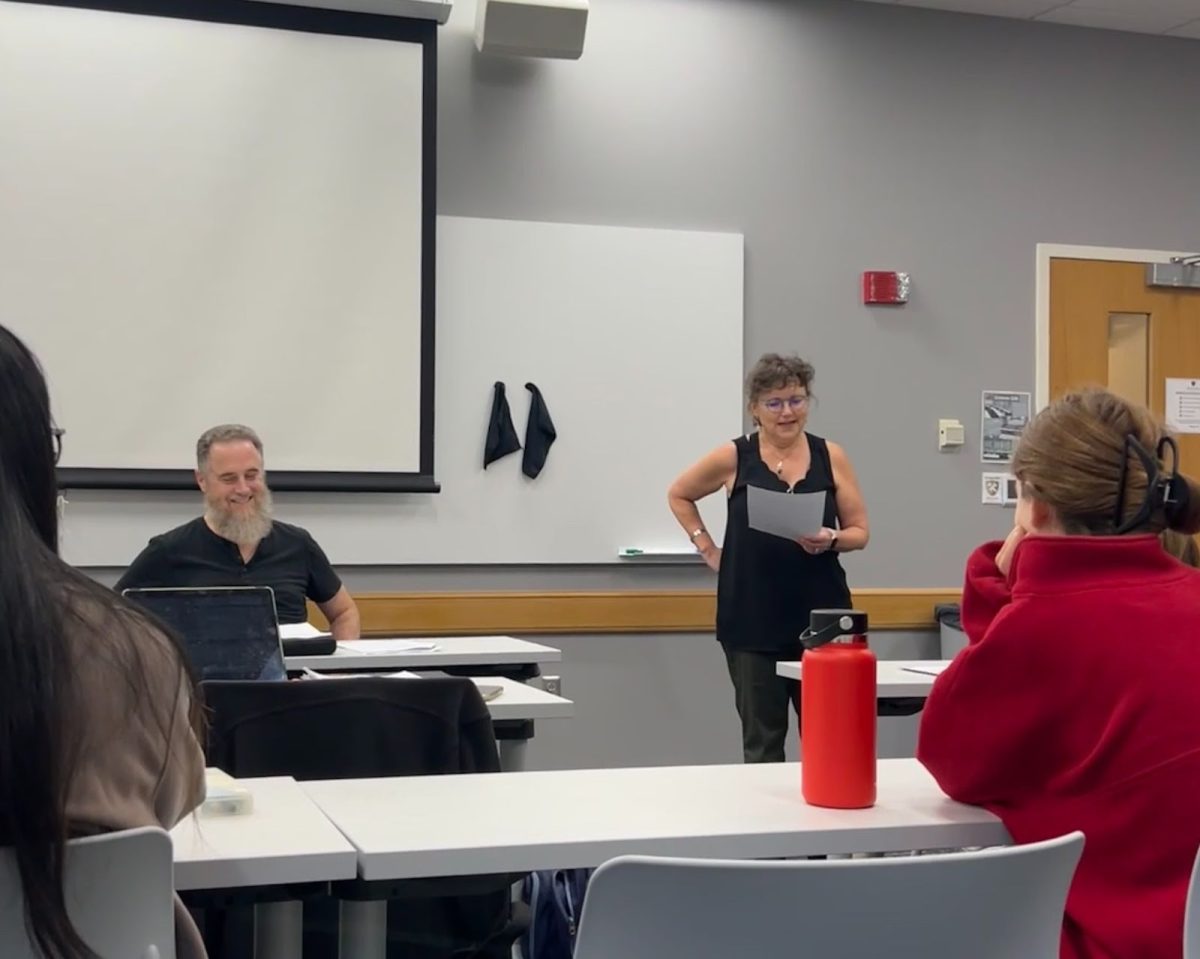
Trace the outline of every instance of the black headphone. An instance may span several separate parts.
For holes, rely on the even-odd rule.
[[[1131,433],[1125,436],[1123,463],[1114,518],[1115,533],[1121,536],[1148,522],[1156,509],[1162,508],[1168,527],[1173,526],[1187,514],[1190,502],[1190,489],[1187,480],[1178,473],[1179,454],[1176,442],[1171,436],[1165,436],[1157,442],[1153,456]],[[1130,452],[1133,452],[1141,462],[1147,475],[1147,493],[1141,507],[1133,517],[1123,522]],[[1163,470],[1164,452],[1169,449],[1171,453],[1171,468],[1169,474]]]

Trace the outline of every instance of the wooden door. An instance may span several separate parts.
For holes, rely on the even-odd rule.
[[[1069,390],[1089,385],[1103,385],[1132,401],[1147,405],[1160,419],[1165,416],[1166,378],[1200,378],[1200,290],[1180,290],[1146,286],[1146,264],[1072,259],[1050,259],[1050,391],[1052,399]],[[1200,435],[1180,435],[1181,471],[1200,479]]]

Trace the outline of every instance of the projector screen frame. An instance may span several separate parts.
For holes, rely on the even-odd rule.
[[[437,24],[431,21],[247,0],[15,0],[39,5],[82,9],[412,43],[422,46],[421,238],[419,471],[414,472],[332,471],[283,470],[270,473],[272,488],[279,491],[437,493],[441,489],[434,475],[434,422],[436,240]],[[160,469],[59,467],[57,474],[59,489],[142,490],[176,490],[196,488],[193,469]]]

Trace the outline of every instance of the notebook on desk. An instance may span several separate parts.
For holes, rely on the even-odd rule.
[[[160,588],[126,589],[122,595],[142,606],[173,629],[182,640],[185,652],[199,680],[287,680],[273,592],[269,587],[212,587],[207,588]]]

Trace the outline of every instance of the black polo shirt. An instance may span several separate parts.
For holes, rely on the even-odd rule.
[[[307,618],[305,598],[321,604],[333,598],[342,585],[326,556],[309,533],[299,527],[273,520],[270,533],[261,541],[249,563],[243,562],[238,545],[215,534],[201,517],[150,540],[147,546],[135,559],[118,582],[116,589],[158,587],[268,586],[273,589],[280,623],[304,622]]]

